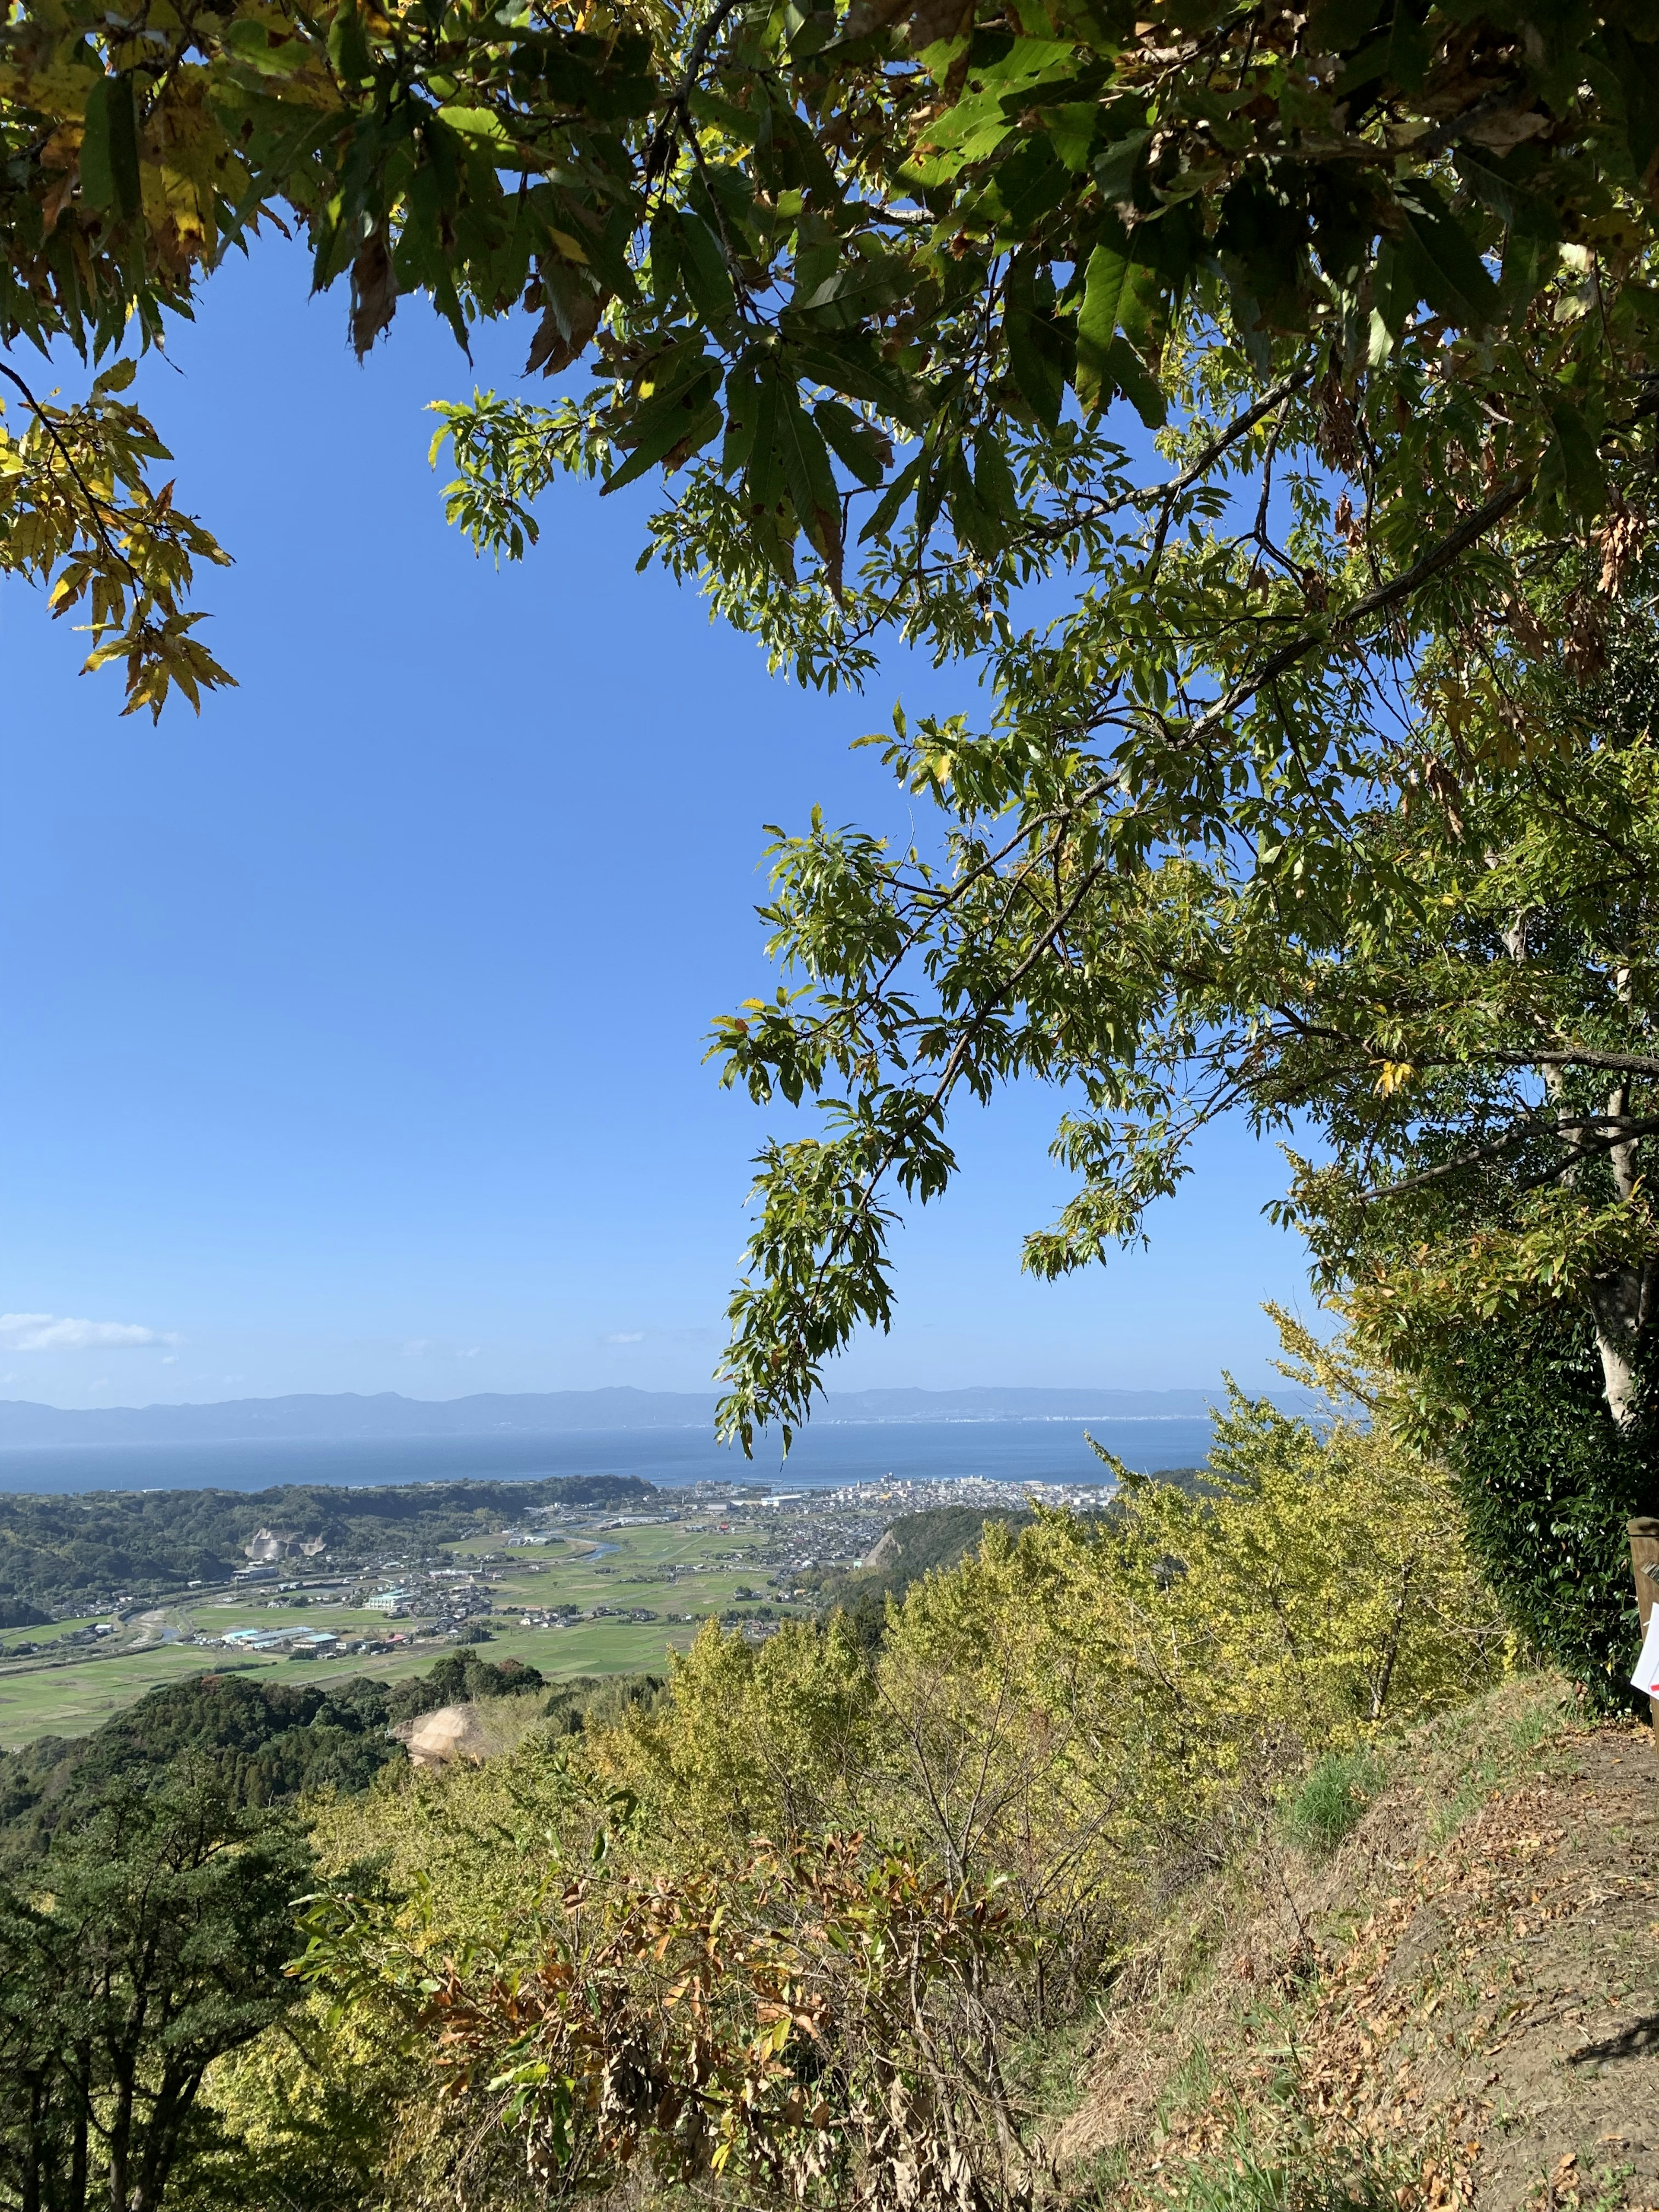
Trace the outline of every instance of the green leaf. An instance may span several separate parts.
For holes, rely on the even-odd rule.
[[[337,9],[327,35],[327,52],[331,66],[343,84],[359,85],[374,75],[373,58],[355,0],[345,0]]]
[[[885,469],[878,447],[885,441],[846,405],[834,400],[821,400],[813,408],[813,417],[828,443],[853,475],[869,489],[880,485]]]
[[[1113,386],[1128,399],[1148,429],[1162,428],[1167,419],[1167,407],[1162,390],[1132,346],[1120,335],[1113,339],[1107,357],[1106,368]]]
[[[1412,248],[1410,261],[1424,296],[1433,307],[1462,325],[1482,326],[1495,319],[1498,305],[1498,287],[1483,264],[1478,247],[1431,184],[1416,178],[1399,196]]]
[[[919,455],[913,459],[893,481],[860,534],[859,543],[863,544],[884,535],[891,529],[907,500],[920,482],[923,472],[923,458]]]
[[[142,213],[142,191],[131,79],[122,75],[100,77],[87,95],[81,162],[82,189],[88,204],[100,210],[112,210],[126,220],[134,220]]]
[[[437,112],[440,120],[474,148],[501,149],[512,148],[514,143],[503,122],[489,109],[471,106],[457,105],[441,107]]]
[[[744,481],[746,500],[752,509],[770,514],[781,505],[786,491],[777,435],[777,421],[781,401],[781,380],[775,363],[769,361],[761,363],[754,405],[754,422],[750,439],[750,451]]]
[[[780,382],[776,421],[778,447],[784,477],[798,520],[823,555],[835,587],[839,591],[842,560],[842,508],[827,447],[819,429],[802,409],[794,384]]]
[[[223,33],[223,45],[232,56],[264,77],[287,78],[305,67],[311,58],[313,50],[308,40],[292,37],[272,45],[264,25],[246,18],[231,21]]]
[[[1057,157],[1047,137],[1032,134],[1021,142],[1017,151],[996,167],[987,199],[999,217],[999,233],[1006,238],[1023,239],[1044,214],[1059,204],[1071,186],[1071,173]]]
[[[602,485],[602,497],[634,482],[688,440],[687,452],[700,450],[720,430],[725,418],[711,403],[719,385],[720,373],[716,364],[694,358],[693,374],[679,375],[665,389],[653,392],[640,409],[632,427],[637,440],[626,463]]]
[[[729,325],[736,314],[736,299],[731,276],[718,240],[699,216],[683,210],[675,216],[680,277],[696,310],[705,324],[717,329]]]
[[[1041,119],[1058,157],[1073,172],[1080,173],[1087,169],[1101,112],[1096,102],[1070,102],[1041,110]]]
[[[869,335],[865,332],[817,331],[809,338],[791,344],[789,358],[799,374],[854,399],[865,400],[912,429],[921,429],[927,416],[915,393],[899,373],[881,360]]]
[[[1618,78],[1625,111],[1626,134],[1635,177],[1642,181],[1659,149],[1659,44],[1637,40],[1624,29],[1606,24],[1601,30],[1602,43]]]
[[[1560,223],[1554,210],[1544,198],[1512,179],[1498,164],[1475,149],[1460,146],[1454,154],[1454,163],[1460,178],[1480,200],[1512,234],[1553,243],[1560,237]]]
[[[1042,312],[1037,305],[1035,263],[1021,258],[1011,266],[1005,285],[1004,330],[1012,376],[1019,393],[1037,419],[1052,430],[1059,426],[1067,373],[1067,334],[1053,317]]]
[[[1018,494],[1003,439],[994,432],[983,429],[975,440],[974,483],[979,502],[986,512],[1010,521],[1018,520],[1020,511]]]
[[[1153,136],[1150,129],[1138,128],[1106,146],[1093,162],[1093,173],[1103,199],[1109,204],[1128,200],[1145,149]]]
[[[673,299],[679,273],[677,229],[674,210],[664,207],[658,211],[650,226],[649,287],[652,301],[659,314],[665,315]]]
[[[748,465],[754,447],[759,404],[759,380],[751,362],[744,362],[728,374],[726,390],[726,424],[721,461],[722,475],[728,478]]]
[[[1589,521],[1601,512],[1606,504],[1606,484],[1595,437],[1579,406],[1569,397],[1551,403],[1548,410],[1564,476],[1569,503],[1581,520]]]
[[[1112,389],[1109,361],[1114,339],[1126,311],[1132,309],[1138,273],[1143,279],[1151,273],[1135,269],[1127,242],[1109,237],[1096,246],[1086,265],[1083,301],[1077,318],[1077,362],[1074,381],[1079,401],[1091,413],[1097,410]]]
[[[1420,90],[1432,51],[1428,38],[1404,0],[1395,0],[1388,29],[1362,48],[1346,66],[1335,83],[1339,97],[1380,80],[1396,89],[1411,94]]]

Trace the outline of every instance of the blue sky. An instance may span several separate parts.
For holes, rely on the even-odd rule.
[[[764,823],[801,823],[811,808],[903,833],[906,818],[876,759],[848,741],[888,723],[896,692],[914,713],[971,704],[967,679],[909,666],[849,700],[801,694],[666,579],[633,573],[647,503],[562,486],[543,505],[543,545],[523,568],[496,573],[447,528],[426,453],[428,399],[514,380],[524,335],[486,334],[472,370],[417,304],[363,368],[348,354],[343,297],[307,302],[304,260],[276,242],[214,280],[201,320],[137,388],[174,451],[179,500],[208,520],[239,565],[204,578],[213,646],[241,684],[191,715],[122,720],[118,676],[78,677],[82,643],[21,586],[0,593],[7,684],[0,769],[0,1395],[76,1405],[356,1389],[445,1398],[474,1389],[704,1386],[723,1342],[722,1309],[743,1239],[746,1164],[764,1121],[700,1064],[708,1017],[767,984],[754,913]],[[963,1182],[899,1239],[900,1322],[842,1363],[848,1384],[1087,1383],[1143,1388],[1268,1380],[1265,1296],[1308,1305],[1297,1247],[1260,1218],[1284,1165],[1241,1130],[1217,1133],[1183,1193],[1156,1214],[1153,1250],[1057,1287],[1021,1279],[1018,1243],[1065,1195],[1044,1152],[1056,1102],[1031,1090],[958,1121]]]

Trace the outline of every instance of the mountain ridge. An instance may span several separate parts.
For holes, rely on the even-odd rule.
[[[616,1386],[588,1391],[472,1394],[455,1399],[419,1400],[395,1393],[298,1394],[214,1402],[64,1409],[24,1400],[0,1400],[0,1451],[67,1446],[283,1441],[554,1434],[708,1425],[717,1403],[715,1393],[657,1392]],[[1194,1418],[1206,1414],[1214,1398],[1206,1391],[981,1386],[957,1391],[894,1389],[832,1394],[815,1418],[821,1422]]]

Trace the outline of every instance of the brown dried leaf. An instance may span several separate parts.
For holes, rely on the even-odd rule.
[[[1509,108],[1476,118],[1463,125],[1460,136],[1501,155],[1548,128],[1549,118],[1540,112]]]
[[[574,362],[592,340],[611,295],[589,291],[562,265],[543,264],[540,296],[544,310],[526,361],[526,373],[553,376]]]
[[[974,0],[921,0],[910,15],[908,30],[908,46],[915,53],[939,40],[962,37],[973,22]]]
[[[386,234],[378,228],[360,247],[351,270],[351,331],[354,350],[361,360],[394,317],[398,295],[397,282]]]
[[[1591,534],[1593,541],[1603,556],[1597,587],[1604,596],[1619,597],[1626,573],[1636,558],[1646,531],[1646,516],[1620,504],[1613,510],[1605,522]]]

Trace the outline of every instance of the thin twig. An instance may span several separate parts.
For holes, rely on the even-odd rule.
[[[1185,744],[1200,746],[1230,717],[1275,678],[1289,670],[1321,644],[1339,642],[1362,623],[1404,600],[1505,518],[1530,493],[1534,480],[1529,473],[1512,479],[1480,507],[1471,512],[1437,544],[1391,582],[1367,594],[1332,623],[1304,632],[1272,653],[1255,673],[1242,679],[1186,733]]]
[[[669,102],[668,109],[653,137],[644,171],[643,189],[648,191],[665,163],[671,149],[677,120],[690,125],[689,98],[714,41],[722,27],[743,0],[720,0],[693,43],[684,71]]]

